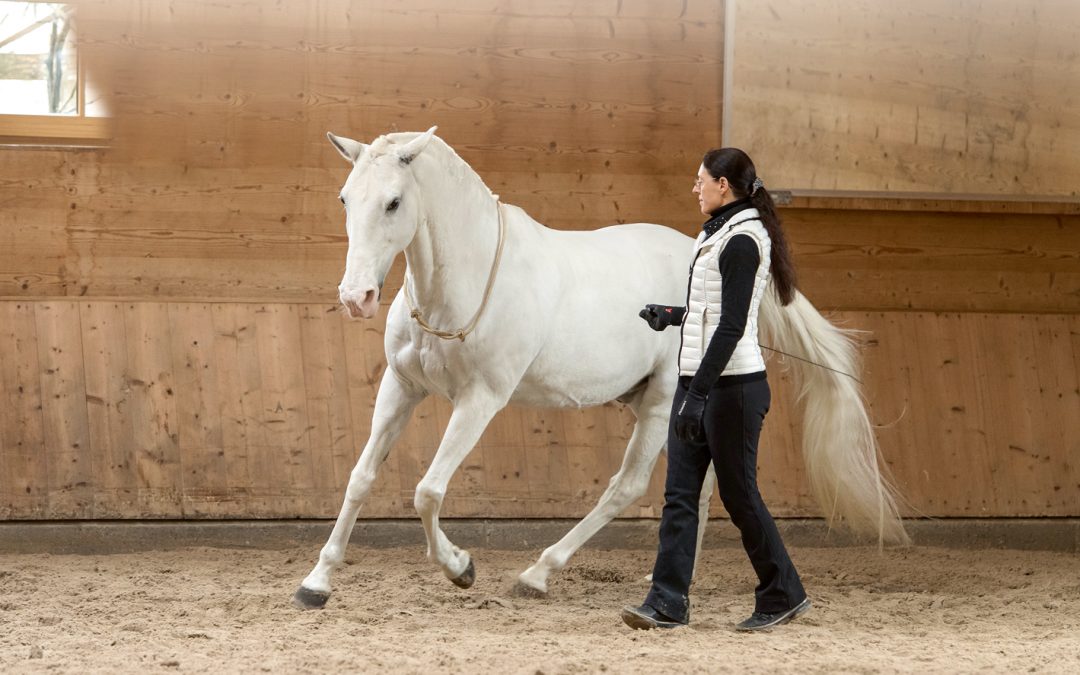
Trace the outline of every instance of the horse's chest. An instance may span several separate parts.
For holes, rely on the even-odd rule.
[[[398,373],[411,381],[420,385],[427,391],[449,397],[456,389],[455,384],[460,378],[455,374],[456,370],[441,344],[431,345],[422,339],[416,342],[410,341],[402,345],[390,356],[391,364]]]

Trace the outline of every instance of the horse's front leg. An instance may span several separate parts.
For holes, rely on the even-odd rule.
[[[293,598],[294,604],[302,608],[322,608],[327,601],[331,593],[330,575],[341,563],[361,505],[377,475],[377,471],[408,421],[415,407],[427,394],[404,385],[391,369],[386,369],[377,394],[370,437],[351,474],[343,505],[329,539],[321,551],[318,563],[303,581]]]
[[[427,557],[441,567],[445,575],[456,585],[462,588],[469,588],[475,580],[475,569],[468,553],[453,544],[439,526],[439,514],[448,484],[453,474],[476,444],[493,416],[505,405],[506,399],[485,391],[471,393],[457,399],[446,431],[430,467],[416,489],[414,503],[423,523],[428,542]]]

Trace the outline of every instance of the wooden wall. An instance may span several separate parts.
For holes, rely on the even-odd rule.
[[[318,517],[335,515],[351,465],[367,436],[375,389],[385,367],[381,345],[384,315],[372,323],[346,322],[334,305],[346,244],[336,193],[348,170],[324,138],[327,130],[367,140],[389,130],[422,130],[433,124],[498,194],[555,228],[593,228],[615,222],[652,221],[693,232],[700,221],[689,191],[701,150],[719,144],[723,6],[716,2],[478,0],[381,2],[153,2],[89,0],[79,3],[80,41],[90,77],[114,115],[115,140],[108,150],[0,148],[0,518]],[[868,396],[881,429],[883,450],[908,500],[932,515],[1080,515],[1077,428],[1080,210],[1071,205],[802,199],[784,211],[806,295],[848,325],[873,331],[866,350]],[[451,485],[444,513],[448,516],[578,516],[588,511],[616,468],[629,435],[630,414],[615,405],[583,411],[508,409],[497,418]],[[762,461],[762,488],[780,515],[817,515],[804,484],[790,387],[777,371]],[[423,404],[376,483],[364,516],[411,516],[412,489],[429,462],[449,412],[444,401]],[[648,494],[625,515],[656,516],[662,501],[662,461]],[[400,263],[388,280],[384,309],[402,280]]]
[[[381,355],[382,318],[373,326],[346,321],[332,304],[140,302],[49,300],[0,302],[5,350],[0,357],[0,444],[0,516],[9,518],[262,517],[328,516],[336,512],[357,450],[367,438],[376,388],[385,365]],[[906,498],[924,513],[950,516],[1077,515],[1080,475],[1075,459],[1080,431],[1077,354],[1080,343],[1079,315],[844,311],[833,318],[871,332],[866,351],[867,392],[884,453]],[[562,411],[510,408],[499,415],[451,484],[445,508],[448,516],[550,517],[583,515],[603,491],[629,438],[631,415],[614,405],[598,409]],[[791,384],[774,368],[772,380],[775,400],[762,447],[762,490],[777,515],[812,515],[819,512],[806,490]],[[446,402],[432,399],[422,405],[385,465],[363,513],[368,516],[410,515],[413,488],[431,459],[450,410]],[[662,461],[648,494],[626,515],[656,517],[662,504]]]
[[[736,12],[730,119],[726,143],[745,148],[765,170],[766,183],[789,189],[898,191],[955,194],[1080,197],[1080,53],[1076,48],[1076,32],[1080,22],[1080,4],[1069,0],[998,0],[881,2],[877,0],[771,1],[734,0]]]

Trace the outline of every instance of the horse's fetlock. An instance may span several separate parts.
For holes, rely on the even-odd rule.
[[[560,571],[565,567],[569,560],[569,555],[561,552],[552,547],[544,551],[540,559],[545,566],[550,570],[555,571]]]
[[[339,564],[344,559],[343,551],[338,546],[327,544],[322,550],[320,554],[320,559],[324,562],[333,565]]]

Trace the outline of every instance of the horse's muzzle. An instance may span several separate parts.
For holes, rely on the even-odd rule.
[[[348,312],[351,318],[358,318],[369,319],[375,316],[378,310],[380,293],[376,287],[368,287],[357,290],[351,289],[339,289],[339,299]]]

